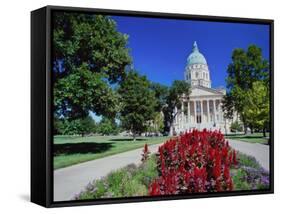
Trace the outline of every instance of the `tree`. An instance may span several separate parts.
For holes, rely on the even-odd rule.
[[[57,117],[54,121],[54,127],[56,131],[55,132],[56,134],[71,135],[80,135],[84,136],[86,134],[95,132],[96,126],[95,121],[89,116],[86,117],[72,120],[68,120],[64,118],[57,119]]]
[[[169,90],[169,87],[162,85],[158,83],[151,83],[150,89],[154,92],[156,100],[155,111],[154,115],[155,114],[153,118],[154,118],[152,122],[148,128],[148,132],[157,132],[164,133],[164,121],[163,108],[165,107]]]
[[[253,83],[257,81],[261,81],[268,84],[269,72],[269,68],[268,61],[262,57],[262,52],[260,48],[254,45],[250,45],[246,51],[239,48],[234,50],[232,54],[232,61],[229,65],[227,71],[228,75],[227,79],[227,83],[228,93],[224,101],[224,109],[228,112],[225,114],[229,115],[235,110],[239,115],[244,125],[244,130],[246,133],[248,125],[253,131],[253,125],[250,121],[254,118],[249,118],[249,114],[246,114],[246,106],[248,109],[248,99],[246,95],[248,91],[253,88]]]
[[[114,135],[118,133],[118,127],[115,121],[115,119],[110,119],[106,117],[103,117],[101,121],[99,122],[98,127],[98,133],[102,134],[103,135],[107,135],[114,134]]]
[[[232,97],[230,93],[226,93],[226,94],[223,99],[222,102],[222,108],[225,120],[226,119],[233,119],[234,111],[235,111],[234,107],[234,103]]]
[[[164,131],[164,117],[162,112],[156,112],[155,111],[154,116],[152,120],[148,122],[149,124],[146,131],[152,133],[156,133],[156,134],[165,132]]]
[[[256,81],[255,83],[254,81],[252,88],[247,92],[246,96],[248,101],[246,106],[244,110],[245,114],[248,119],[248,123],[252,125],[252,127],[261,130],[263,130],[263,136],[266,137],[266,129],[268,128],[269,122],[269,113],[270,109],[269,104],[269,93],[268,89],[262,81]]]
[[[241,125],[238,121],[234,121],[236,122],[231,123],[230,128],[232,132],[241,132],[243,129]]]
[[[183,99],[188,99],[191,92],[189,83],[185,81],[175,80],[172,84],[172,85],[169,89],[166,101],[166,105],[163,109],[165,125],[165,131],[170,131],[170,135],[172,135],[171,130],[172,132],[173,126],[173,122],[178,113],[182,112]],[[175,108],[179,109],[177,110],[179,111],[175,112]],[[184,108],[184,111],[186,111],[186,108]]]
[[[95,121],[91,116],[87,116],[87,117],[80,119],[77,120],[80,122],[80,128],[81,126],[80,131],[81,135],[84,136],[86,134],[90,133],[94,133],[96,130],[96,125]]]
[[[116,113],[116,107],[117,99],[116,94],[111,85],[121,82],[126,75],[125,67],[131,63],[131,59],[127,47],[127,36],[117,31],[115,22],[107,16],[97,15],[56,12],[54,20],[53,41],[53,51],[52,55],[54,92],[54,106],[55,114],[71,120],[87,117],[89,111],[93,111],[98,115],[104,115],[111,116]]]
[[[145,131],[148,125],[148,121],[152,120],[154,116],[155,108],[156,104],[156,100],[154,92],[150,88],[150,83],[145,76],[141,76],[136,72],[130,71],[124,81],[120,85],[118,91],[120,95],[121,104],[120,117],[122,125],[125,129],[132,132],[134,141],[135,141],[136,135],[141,133]]]
[[[169,88],[167,86],[159,84],[160,83],[151,83],[151,85],[150,87],[154,92],[156,100],[156,104],[155,109],[156,112],[160,112],[162,111],[164,106],[165,106],[169,90]]]

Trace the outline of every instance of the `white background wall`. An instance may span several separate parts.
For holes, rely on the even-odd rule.
[[[279,94],[281,90],[281,79],[280,54],[281,23],[280,6],[277,0],[258,0],[252,1],[248,0],[172,0],[168,1],[162,0],[81,0],[77,1],[57,0],[1,0],[0,13],[0,91],[1,95],[0,114],[0,126],[0,209],[0,213],[65,213],[69,214],[74,213],[124,213],[175,213],[179,212],[188,213],[233,213],[237,214],[248,213],[275,213],[281,202],[280,187],[281,183],[280,170],[280,143],[281,138],[280,125],[281,114],[277,111],[281,108]],[[275,122],[275,191],[275,195],[244,196],[220,198],[186,200],[113,205],[106,205],[52,209],[45,209],[29,202],[30,176],[30,104],[30,11],[46,5],[58,5],[102,8],[136,10],[164,12],[243,17],[275,19]]]

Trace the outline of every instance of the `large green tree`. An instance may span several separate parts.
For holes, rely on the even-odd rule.
[[[253,83],[257,81],[263,81],[268,88],[269,70],[269,65],[267,60],[263,58],[262,54],[262,50],[258,47],[254,45],[250,45],[246,51],[240,48],[234,50],[232,54],[232,61],[229,65],[227,70],[228,76],[226,80],[227,82],[228,93],[223,103],[223,109],[227,112],[225,113],[228,117],[235,110],[239,115],[244,125],[244,129],[246,133],[247,127],[250,127],[252,131],[255,125],[251,123],[251,119],[248,113],[247,115],[245,109],[251,107],[248,105],[249,101],[246,95],[248,91],[253,89]]]
[[[248,100],[247,104],[244,109],[244,113],[248,119],[248,123],[253,125],[252,126],[260,130],[263,130],[263,135],[265,138],[266,134],[266,129],[268,128],[269,120],[269,113],[270,109],[269,102],[269,92],[264,82],[260,81],[257,81],[253,83],[252,87],[246,94],[247,100]]]
[[[84,136],[86,134],[90,133],[94,133],[96,130],[96,125],[94,120],[89,116],[87,116],[87,117],[69,120],[64,118],[59,118],[61,119],[55,118],[54,127],[55,134],[70,135],[80,135]]]
[[[117,96],[112,86],[122,81],[126,75],[125,69],[131,62],[131,60],[127,46],[127,36],[117,31],[115,22],[110,17],[99,15],[55,12],[53,26],[53,50],[52,54],[54,93],[54,106],[55,114],[72,120],[86,117],[91,110],[98,115],[104,115],[111,116],[116,113]]]
[[[131,131],[133,135],[134,141],[137,134],[140,134],[146,130],[149,124],[148,122],[154,118],[155,108],[157,104],[157,101],[155,97],[155,93],[150,88],[151,84],[150,83],[145,76],[140,76],[137,72],[129,71],[125,79],[120,85],[118,91],[120,95],[121,106],[120,113],[120,117],[122,126],[127,130]]]
[[[155,82],[151,83],[150,87],[154,92],[156,100],[155,111],[157,112],[161,112],[166,103],[168,94],[169,92],[169,87],[161,84],[159,83],[153,83]]]
[[[163,109],[164,116],[165,130],[166,132],[170,132],[170,135],[172,135],[173,126],[173,122],[178,113],[182,112],[182,105],[184,104],[183,100],[188,100],[191,92],[190,88],[190,84],[183,80],[182,81],[178,80],[175,80],[169,89],[168,94],[166,98],[166,103]],[[186,112],[187,107],[185,104],[183,110],[184,108],[185,114]],[[179,111],[175,112],[175,108],[179,109],[177,110]]]
[[[99,123],[97,129],[98,133],[102,134],[103,135],[118,134],[119,128],[118,130],[117,122],[116,124],[115,119],[104,117],[103,117],[101,121]]]

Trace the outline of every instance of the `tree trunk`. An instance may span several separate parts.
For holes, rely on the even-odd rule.
[[[137,134],[133,133],[133,142],[137,141],[136,140],[136,135]]]
[[[266,130],[267,129],[263,128],[263,137],[266,137]]]

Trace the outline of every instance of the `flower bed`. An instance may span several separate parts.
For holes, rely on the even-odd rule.
[[[205,130],[201,131],[195,130],[168,141],[163,145],[159,147],[158,168],[160,176],[150,185],[149,192],[150,195],[160,195],[181,194],[203,192],[210,192],[229,191],[233,190],[233,182],[230,173],[230,166],[237,165],[236,152],[230,148],[227,141],[224,138],[223,134],[217,131],[214,132]]]
[[[159,148],[157,155],[150,155],[147,144],[145,145],[141,157],[142,163],[138,166],[132,164],[118,170],[112,172],[103,178],[92,182],[82,192],[75,196],[75,200],[88,199],[125,197],[140,196],[147,196],[179,194],[188,194],[200,192],[212,192],[245,190],[268,189],[270,184],[269,181],[269,173],[262,168],[255,158],[235,151],[229,146],[223,135],[219,132],[213,132],[205,130],[203,131],[195,131],[183,134],[182,136],[169,140]]]

